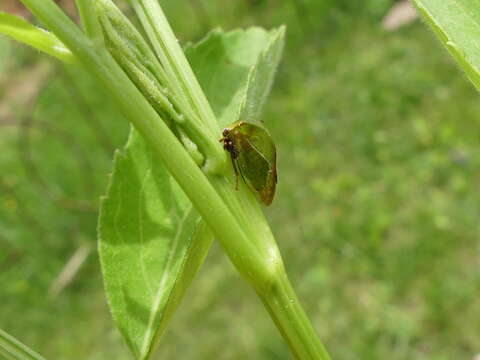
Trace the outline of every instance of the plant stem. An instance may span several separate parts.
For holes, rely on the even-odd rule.
[[[93,1],[89,0],[76,0],[76,3],[82,23],[85,33],[88,37],[98,42],[103,42],[103,37],[102,30],[99,23],[98,19],[96,17],[94,9]]]
[[[0,358],[8,360],[44,360],[46,359],[32,350],[18,340],[1,329],[0,330]]]
[[[261,208],[251,192],[244,183],[241,183],[239,191],[232,192],[233,184],[225,180],[211,179],[217,190],[227,204],[254,245],[259,253],[267,254],[271,277],[265,279],[255,278],[250,281],[289,347],[298,360],[329,360],[330,358],[305,312],[288,278],[275,240]]]
[[[210,141],[217,142],[220,135],[220,130],[213,111],[194,74],[183,51],[168,22],[157,0],[129,0],[135,11],[154,49],[156,55],[162,64],[169,79],[169,86],[179,100],[180,106],[191,122],[198,122],[199,126],[205,127],[210,133],[212,138],[196,145],[200,148],[205,147]],[[223,157],[205,155],[207,159],[203,169],[208,173],[220,175],[224,174],[226,169],[226,155],[223,151]],[[209,153],[216,155],[211,149]]]
[[[256,290],[294,353],[300,359],[325,360],[329,359],[306,316],[287,278],[277,245],[260,207],[251,192],[242,183],[240,191],[235,191],[235,186],[226,177],[208,173],[208,178],[197,165],[186,150],[140,91],[124,72],[103,45],[86,37],[52,0],[20,0],[62,40],[91,74],[104,86],[125,116],[143,136],[183,190],[220,242],[223,248],[237,269]],[[220,134],[214,115],[164,16],[157,17],[156,11],[160,10],[157,1],[145,0],[141,2],[151,6],[149,16],[155,15],[155,23],[148,21],[150,28],[146,28],[147,33],[153,32],[162,48],[157,50],[166,58],[160,61],[171,65],[165,69],[174,89],[180,87],[178,95],[185,94],[201,122],[211,133],[213,139]],[[226,169],[227,159],[225,155],[221,165]]]
[[[172,119],[173,132],[181,130],[189,140],[195,144],[202,157],[201,164],[205,172],[223,172],[226,161],[226,153],[219,144],[218,140],[205,124],[200,121],[199,117],[185,101],[185,94],[172,91],[172,84],[179,84],[178,80],[168,75],[169,73],[160,62],[142,35],[111,0],[96,0],[96,13],[104,30],[105,42],[111,54],[152,105],[162,117]]]
[[[306,360],[330,360],[330,357],[320,341],[312,325],[304,311],[297,297],[285,272],[281,270],[273,283],[267,291],[256,290],[258,294],[282,335],[297,359]]]
[[[77,60],[68,48],[53,34],[42,29],[36,27],[19,17],[6,13],[0,12],[0,34],[4,34],[20,42],[42,51],[67,63],[76,64]]]
[[[271,265],[269,254],[261,253],[255,245],[247,236],[245,232],[210,182],[185,149],[152,107],[111,56],[104,48],[93,48],[93,43],[89,41],[68,17],[50,0],[20,0],[56,34],[72,51],[85,66],[107,90],[125,116],[151,145],[156,154],[184,191],[216,236],[221,242],[230,258],[240,272],[251,282],[257,282],[268,283],[277,269]],[[232,186],[230,192],[236,191]]]
[[[190,105],[199,116],[201,120],[214,134],[218,134],[219,128],[215,116],[206,97],[203,92],[185,56],[183,51],[176,38],[157,0],[130,0],[154,48],[157,55],[171,77],[176,80],[172,87],[176,87],[179,94],[183,93],[187,96]]]

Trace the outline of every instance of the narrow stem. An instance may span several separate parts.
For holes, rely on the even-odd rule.
[[[32,350],[18,340],[1,329],[0,330],[0,358],[10,360],[46,360],[42,356]]]
[[[196,112],[202,121],[214,134],[218,133],[219,129],[214,113],[193,72],[176,37],[175,36],[161,7],[157,0],[130,0],[154,48],[157,55],[161,60],[170,76],[177,80],[172,86],[177,87],[177,91],[181,94],[185,94],[189,100],[189,104]]]
[[[282,335],[297,359],[306,360],[330,360],[331,358],[322,344],[308,317],[305,313],[297,297],[285,272],[281,271],[271,286],[266,292],[257,288],[257,293],[261,299],[269,313],[279,329]]]
[[[210,173],[218,175],[224,173],[226,169],[227,159],[227,155],[226,153],[219,144],[219,140],[220,136],[217,138],[211,136],[211,134],[205,126],[197,121],[188,121],[188,119],[184,119],[183,122],[177,123],[177,124],[188,136],[193,143],[196,144],[201,153],[204,155],[206,161],[203,165],[203,169],[207,174]]]
[[[103,37],[101,27],[96,15],[94,8],[93,0],[76,0],[76,4],[78,9],[81,21],[86,35],[93,40],[97,42],[103,42]]]
[[[52,33],[36,27],[19,17],[6,13],[0,12],[0,34],[4,34],[14,39],[15,40],[37,49],[68,63],[76,64],[77,60],[68,48]]]

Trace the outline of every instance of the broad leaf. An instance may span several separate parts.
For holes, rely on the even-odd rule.
[[[269,32],[261,28],[254,27],[246,30],[237,30],[225,33],[218,29],[213,31],[203,40],[194,46],[187,46],[186,54],[205,93],[212,106],[221,126],[225,126],[240,119],[241,114],[248,116],[248,120],[259,121],[259,116],[266,97],[269,93],[280,58],[283,47],[284,37],[284,28],[275,29]]]
[[[99,228],[100,243],[99,248],[106,290],[112,313],[130,348],[138,359],[147,359],[158,338],[178,304],[185,290],[201,264],[210,246],[212,237],[202,223],[200,217],[180,188],[157,160],[153,157],[153,153],[138,133],[134,129],[124,150],[115,154],[114,169],[107,197],[102,201]]]
[[[4,12],[0,12],[0,34],[4,34],[18,41],[26,44],[68,63],[73,63],[76,61],[74,56],[66,46],[52,33],[34,26],[21,18]]]
[[[115,320],[136,358],[147,359],[190,283],[203,261],[211,244],[212,236],[178,185],[153,156],[152,152],[135,130],[131,136],[124,150],[116,154],[113,174],[107,196],[102,203],[99,227],[100,239],[100,256],[108,300]],[[270,88],[283,41],[283,30],[266,31],[258,28],[246,29],[225,34],[217,30],[213,32],[197,46],[188,46],[187,51],[191,65],[196,73],[221,124],[227,124],[236,120],[246,103],[251,103],[253,110],[259,112],[263,101]],[[247,94],[257,94],[262,101],[247,101]]]
[[[478,39],[480,39],[480,1],[476,0],[412,0],[420,12],[459,64],[476,87],[480,90],[480,48],[478,45]]]

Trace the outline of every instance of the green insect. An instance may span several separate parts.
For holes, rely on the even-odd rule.
[[[236,177],[237,186],[239,173],[245,183],[250,186],[259,199],[266,205],[270,205],[273,200],[275,192],[277,180],[276,161],[276,149],[273,141],[270,135],[263,127],[242,121],[238,121],[223,130],[223,138],[219,140],[223,143],[224,149],[230,153],[231,158]]]

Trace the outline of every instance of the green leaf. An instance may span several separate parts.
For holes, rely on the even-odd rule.
[[[75,57],[65,45],[53,34],[40,28],[34,26],[21,18],[4,12],[0,12],[0,33],[8,36],[20,42],[31,46],[37,49],[68,63],[75,63],[76,61]]]
[[[45,360],[43,357],[32,350],[18,340],[1,329],[0,330],[0,358],[7,360]]]
[[[259,121],[262,109],[271,90],[276,73],[278,67],[283,53],[285,32],[285,27],[283,26],[278,29],[272,31],[269,35],[269,42],[265,49],[261,52],[255,65],[251,68],[248,79],[245,99],[242,105],[240,118],[249,121]]]
[[[152,152],[138,133],[133,129],[130,138],[123,152],[116,152],[114,170],[106,198],[102,201],[99,228],[100,243],[99,250],[107,295],[113,316],[133,353],[137,359],[147,359],[152,352],[153,348],[179,303],[183,294],[199,268],[210,247],[212,236],[181,189],[154,156]]]
[[[137,359],[148,359],[156,343],[181,300],[183,295],[203,261],[211,244],[212,236],[184,193],[159,162],[153,157],[153,153],[136,131],[132,130],[130,138],[124,150],[116,154],[114,168],[107,196],[102,202],[99,223],[100,256],[107,295],[114,319]],[[265,96],[269,91],[283,41],[283,30],[266,31],[257,27],[245,31],[241,30],[225,34],[217,30],[212,33],[197,46],[189,46],[187,50],[193,70],[197,70],[202,87],[209,90],[207,94],[215,111],[223,116],[221,122],[225,124],[238,117],[244,105],[251,102],[254,111],[259,111],[262,104],[258,99],[246,100],[249,93]],[[214,76],[208,75],[209,70]]]
[[[480,37],[480,2],[477,0],[412,0],[424,18],[465,72],[474,85],[480,90],[480,48],[477,41]]]
[[[195,46],[190,45],[186,47],[186,54],[221,126],[226,126],[240,119],[241,115],[248,116],[248,120],[259,121],[261,109],[270,90],[283,48],[285,28],[274,29],[269,32],[261,28],[254,27],[246,30],[237,30],[225,33],[218,29],[214,30],[203,40]]]

